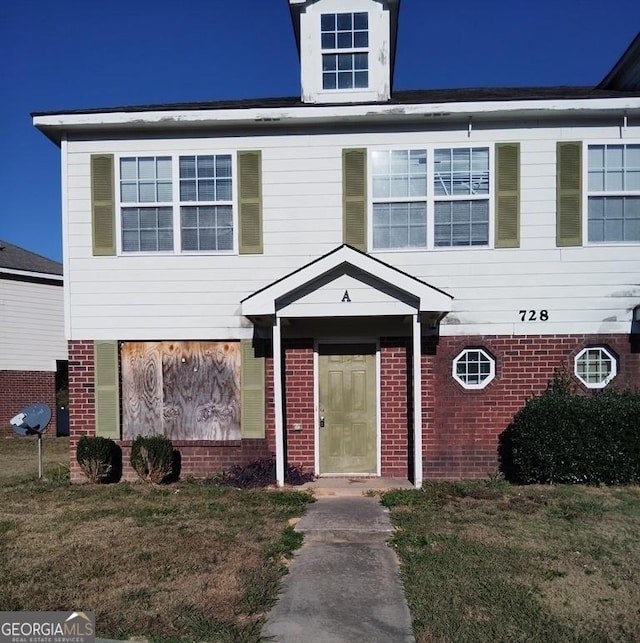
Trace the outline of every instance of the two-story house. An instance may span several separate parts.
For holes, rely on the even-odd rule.
[[[301,97],[112,108],[34,114],[34,125],[62,149],[64,265],[67,278],[66,330],[69,341],[72,450],[82,434],[109,436],[121,442],[126,460],[130,443],[138,434],[165,434],[181,453],[183,474],[210,475],[226,466],[275,453],[280,484],[288,461],[321,475],[408,477],[418,486],[424,478],[483,477],[496,469],[498,438],[527,399],[542,392],[558,370],[568,374],[583,391],[640,385],[640,356],[632,334],[640,303],[640,42],[638,38],[599,87],[393,91],[392,84],[400,0],[289,0],[301,65]]]

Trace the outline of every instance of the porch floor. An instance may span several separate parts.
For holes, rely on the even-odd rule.
[[[295,488],[301,490],[310,490],[317,497],[340,496],[338,497],[359,496],[371,493],[373,495],[393,489],[411,489],[415,487],[408,479],[394,478],[368,477],[357,477],[346,476],[342,477],[319,477],[312,482],[306,483]]]

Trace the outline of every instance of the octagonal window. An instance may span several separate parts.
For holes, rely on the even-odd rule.
[[[603,347],[590,347],[582,350],[575,356],[575,375],[587,388],[603,388],[617,375],[617,359],[609,350]]]
[[[470,348],[462,351],[453,361],[453,377],[457,381],[464,387],[468,389],[481,389],[488,385],[495,377],[495,359],[483,349],[475,348]]]

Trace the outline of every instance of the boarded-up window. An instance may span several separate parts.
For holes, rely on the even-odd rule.
[[[121,348],[122,386],[123,438],[130,441],[139,435],[162,434],[173,440],[237,440],[241,439],[240,424],[240,342],[126,342]]]

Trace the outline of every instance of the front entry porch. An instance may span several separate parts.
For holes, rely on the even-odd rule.
[[[242,300],[242,312],[254,323],[255,335],[271,339],[273,350],[273,406],[275,433],[277,482],[284,485],[285,462],[313,467],[315,475],[354,477],[363,475],[410,479],[418,487],[422,482],[422,359],[424,338],[437,336],[439,320],[451,309],[451,296],[349,246],[342,246]]]

